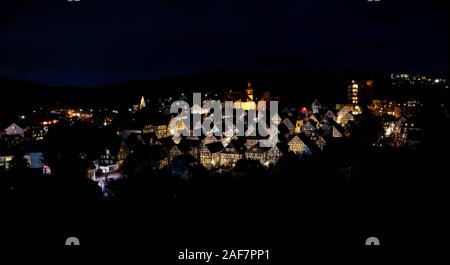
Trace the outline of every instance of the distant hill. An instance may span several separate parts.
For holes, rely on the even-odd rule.
[[[326,103],[345,102],[347,95],[347,87],[352,79],[375,79],[375,96],[412,94],[418,92],[409,89],[402,91],[395,91],[391,88],[388,73],[379,73],[373,74],[365,72],[305,72],[299,73],[287,72],[232,71],[226,70],[219,70],[181,76],[169,76],[154,80],[129,81],[121,84],[97,87],[61,87],[47,86],[27,81],[4,79],[0,79],[0,109],[1,115],[29,110],[36,107],[61,104],[67,106],[77,106],[81,107],[96,106],[129,106],[137,103],[142,95],[151,100],[163,95],[178,97],[181,93],[190,94],[194,92],[211,92],[220,94],[230,90],[241,91],[246,88],[248,79],[252,82],[255,95],[260,96],[263,92],[268,91],[273,95],[277,95],[288,104],[298,105],[301,101],[310,102],[316,98]]]
[[[60,103],[64,104],[87,105],[96,104],[111,105],[136,103],[140,96],[144,95],[149,98],[165,95],[177,96],[183,93],[202,92],[206,91],[220,93],[231,90],[241,91],[246,88],[248,80],[250,80],[257,96],[268,90],[271,94],[307,96],[320,96],[335,98],[339,95],[345,97],[346,89],[346,83],[334,74],[311,74],[273,73],[242,71],[227,71],[223,70],[182,76],[166,77],[156,80],[129,81],[121,84],[97,87],[55,87],[42,85],[27,81],[4,79],[0,79],[0,88],[3,94],[0,100],[0,110],[29,108],[34,106]],[[343,90],[335,90],[338,86]]]

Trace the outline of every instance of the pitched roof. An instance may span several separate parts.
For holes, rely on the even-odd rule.
[[[310,139],[305,133],[301,133],[300,135],[299,133],[299,137],[302,141],[308,148],[312,153],[317,153],[321,151],[320,149],[315,142]]]
[[[238,140],[232,140],[225,148],[223,152],[226,153],[233,153],[240,154],[245,153],[246,149],[244,144],[242,141]]]
[[[260,144],[255,144],[257,145],[254,145],[247,150],[246,153],[261,153],[265,151],[265,150],[262,149],[259,145]]]
[[[214,142],[212,143],[206,145],[206,146],[208,150],[212,153],[214,153],[221,152],[224,148],[221,142]]]

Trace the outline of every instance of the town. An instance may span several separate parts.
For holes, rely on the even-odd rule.
[[[136,98],[135,104],[119,109],[98,107],[89,109],[68,107],[49,108],[44,106],[27,113],[21,113],[2,130],[0,141],[0,175],[12,176],[28,174],[43,176],[73,176],[89,179],[101,189],[103,199],[128,197],[120,192],[120,182],[132,176],[166,176],[178,183],[189,183],[196,179],[209,178],[226,178],[237,181],[283,175],[282,167],[294,167],[296,161],[307,161],[324,159],[344,153],[356,144],[375,150],[390,148],[413,151],[419,149],[423,145],[424,131],[422,122],[424,102],[417,98],[396,99],[375,98],[376,81],[368,79],[350,80],[345,88],[341,88],[347,97],[347,102],[323,103],[318,97],[303,105],[285,105],[281,96],[271,96],[270,91],[255,90],[249,78],[245,89],[227,91],[220,93],[202,92],[203,98],[221,103],[224,111],[226,102],[232,102],[231,110],[239,116],[247,116],[249,112],[265,108],[270,101],[280,101],[279,110],[273,115],[267,116],[265,121],[254,121],[276,124],[276,130],[272,136],[254,134],[257,126],[247,120],[243,123],[244,131],[236,135],[236,123],[225,129],[225,120],[230,113],[222,113],[221,122],[215,123],[210,128],[201,130],[202,135],[192,134],[203,126],[199,123],[215,116],[211,109],[195,103],[187,112],[202,118],[191,124],[177,119],[177,113],[171,113],[170,105],[178,100],[187,100],[190,95],[183,93],[168,97],[154,97],[147,95]],[[392,74],[391,79],[393,85],[418,83],[438,87],[448,91],[448,79],[432,79],[424,75]],[[358,181],[360,173],[359,165],[352,159],[337,164],[337,177],[347,182]],[[6,189],[9,198],[15,198],[14,185]],[[260,145],[270,140],[273,145]],[[224,131],[222,135],[215,132]]]

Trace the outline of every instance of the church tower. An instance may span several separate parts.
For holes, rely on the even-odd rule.
[[[143,95],[140,101],[139,108],[141,110],[147,107],[146,106],[146,105],[144,96]]]
[[[140,101],[139,104],[133,105],[133,109],[135,113],[136,112],[142,110],[146,108],[146,104],[144,96],[142,96]]]
[[[253,90],[250,80],[248,80],[248,82],[246,92],[247,96],[247,100],[251,101],[255,100],[253,98]]]

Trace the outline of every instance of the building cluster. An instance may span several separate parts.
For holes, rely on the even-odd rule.
[[[391,146],[397,148],[402,147],[406,147],[411,149],[415,149],[420,145],[423,140],[423,129],[414,122],[408,122],[408,119],[403,117],[390,121],[383,121],[383,127],[384,133],[380,137],[377,143],[373,144],[379,147]]]
[[[42,147],[32,139],[40,139],[42,135],[37,136],[35,131],[29,130],[25,126],[18,122],[19,123],[13,123],[6,127],[0,135],[0,171],[5,171],[9,170],[11,162],[16,154],[22,154],[27,161],[30,168],[40,170],[45,170],[43,159]]]
[[[252,136],[248,132],[255,130],[255,125],[245,125],[246,136],[229,135],[225,134],[220,136],[215,135],[213,130],[201,136],[175,136],[169,126],[174,120],[174,116],[160,114],[147,116],[148,118],[142,121],[130,124],[119,132],[122,137],[123,142],[120,148],[115,148],[113,153],[109,149],[104,155],[115,159],[107,159],[109,169],[104,169],[105,173],[116,170],[123,162],[128,151],[128,159],[132,160],[137,170],[159,170],[166,168],[170,170],[171,174],[188,179],[192,176],[190,169],[200,166],[211,172],[230,172],[234,174],[243,175],[236,171],[244,169],[243,163],[257,163],[262,167],[268,168],[277,164],[281,157],[290,153],[300,158],[322,152],[327,148],[327,144],[342,138],[349,137],[351,133],[348,124],[355,120],[353,105],[344,105],[338,110],[322,109],[320,102],[316,99],[309,109],[305,107],[291,108],[286,107],[272,118],[274,123],[278,125],[278,140],[271,147],[264,147],[261,142],[268,141],[268,137]],[[246,92],[227,92],[224,96],[227,101],[234,100],[234,109],[252,110],[257,107],[253,99],[253,91],[249,82]],[[208,118],[212,113],[195,105],[190,110],[201,115],[203,120]],[[180,121],[175,128],[179,130],[189,130],[191,135],[195,124],[188,128]],[[226,123],[223,121],[218,127]]]
[[[246,167],[242,165],[245,161],[252,163],[256,162],[262,167],[274,166],[282,156],[290,152],[301,158],[325,150],[329,142],[342,137],[347,137],[351,134],[346,124],[354,120],[354,104],[342,105],[339,110],[324,110],[318,100],[312,102],[311,107],[285,108],[273,117],[273,122],[278,125],[277,142],[269,148],[260,145],[261,141],[268,141],[267,137],[251,136],[250,132],[256,129],[254,125],[245,124],[246,136],[227,135],[215,136],[214,129],[202,136],[174,137],[169,125],[174,121],[174,116],[161,111],[161,107],[167,107],[169,102],[165,101],[153,111],[149,111],[148,101],[143,96],[137,104],[132,106],[128,120],[114,126],[120,141],[109,144],[93,162],[95,168],[88,171],[87,175],[96,180],[111,176],[121,177],[124,165],[127,160],[133,160],[134,170],[139,171],[169,169],[172,174],[186,178],[190,177],[190,169],[196,166],[203,167],[211,172],[226,171],[237,173],[236,171]],[[64,108],[58,108],[41,115],[30,123],[13,123],[2,131],[1,140],[0,166],[7,170],[14,155],[14,149],[27,150],[28,146],[33,146],[25,154],[31,168],[40,170],[47,175],[52,171],[44,162],[42,144],[46,134],[54,125],[79,121],[93,123],[98,119],[100,111]],[[246,91],[224,92],[223,101],[234,101],[234,109],[241,109],[245,112],[260,107],[254,101],[253,89],[249,81]],[[110,125],[118,111],[104,109],[100,121],[96,123],[100,126]],[[201,114],[203,120],[211,115],[210,111],[199,106],[193,106],[190,112]],[[189,128],[185,128],[183,123],[178,123],[177,130],[188,130],[192,133],[193,125]],[[265,100],[270,100],[270,96],[266,93]],[[144,118],[135,118],[140,115]]]
[[[423,109],[423,102],[415,98],[391,100],[385,99],[376,99],[374,93],[374,84],[373,80],[353,80],[348,88],[348,102],[353,114],[361,114],[363,106],[371,111],[382,123],[383,129],[378,140],[373,146],[384,147],[389,146],[397,148],[401,148],[405,147],[413,149],[417,148],[423,140],[423,128],[420,119],[420,115]],[[421,89],[437,87],[443,87],[448,89],[448,79],[433,78],[423,75],[401,74],[392,74],[390,78],[391,80],[391,89],[405,88],[414,88]]]
[[[422,102],[415,100],[409,100],[405,102],[401,102],[385,100],[373,100],[372,103],[368,107],[372,112],[382,122],[383,130],[377,143],[374,143],[375,146],[381,147],[390,146],[398,148],[401,147],[407,147],[413,149],[420,145],[423,140],[423,126],[419,117],[422,110],[423,104]]]
[[[199,167],[207,169],[211,173],[227,172],[240,177],[249,162],[268,169],[277,164],[280,158],[289,154],[301,158],[324,152],[332,143],[350,137],[352,133],[352,124],[366,107],[382,120],[383,130],[375,146],[413,146],[419,144],[422,131],[416,119],[422,103],[416,100],[401,102],[373,99],[374,80],[353,80],[348,87],[348,103],[337,104],[335,108],[324,107],[317,98],[308,106],[282,107],[279,112],[270,119],[277,125],[277,140],[269,147],[264,147],[261,142],[268,141],[268,137],[256,136],[247,133],[256,129],[254,125],[245,124],[246,137],[226,133],[220,136],[215,135],[215,128],[201,136],[177,136],[173,131],[174,115],[168,111],[174,98],[160,98],[152,104],[143,97],[136,104],[125,110],[127,115],[125,120],[119,111],[105,108],[97,110],[87,109],[60,108],[31,114],[36,116],[28,122],[24,115],[16,122],[2,129],[0,137],[0,168],[8,170],[17,148],[21,149],[31,168],[40,170],[45,174],[51,174],[51,169],[44,162],[42,143],[46,133],[58,124],[76,121],[92,123],[99,126],[112,129],[121,140],[109,143],[91,163],[96,166],[86,174],[96,180],[113,177],[123,177],[125,164],[128,170],[135,173],[166,169],[173,175],[188,179],[192,178],[192,169]],[[232,101],[234,108],[247,112],[261,107],[255,103],[256,99],[251,83],[249,81],[244,91],[228,91],[222,94],[221,102]],[[200,114],[203,121],[211,116],[211,111],[195,104],[191,109],[191,113]],[[200,124],[193,124],[188,127],[182,121],[175,126],[175,130],[188,130],[192,134],[193,128]],[[270,94],[266,93],[260,99],[266,102],[271,101]],[[391,78],[406,80],[411,77],[394,76]],[[210,95],[218,100],[218,94]],[[119,115],[123,120],[117,122]],[[184,94],[181,99],[187,100]],[[223,126],[224,122],[216,126]]]
[[[65,107],[58,107],[56,108],[41,108],[33,110],[27,115],[19,115],[15,121],[0,129],[0,171],[9,171],[11,163],[15,155],[23,155],[28,162],[28,167],[34,170],[43,172],[45,174],[50,174],[51,170],[44,162],[45,137],[52,127],[61,124],[72,124],[78,122],[87,122],[99,127],[108,127],[118,114],[118,110],[110,110],[106,108],[94,110],[92,109],[80,109]]]
[[[392,85],[396,87],[407,86],[433,86],[443,86],[448,89],[448,84],[449,80],[444,78],[436,78],[426,75],[413,74],[403,73],[397,73],[395,74],[391,74],[390,78],[391,78]]]

